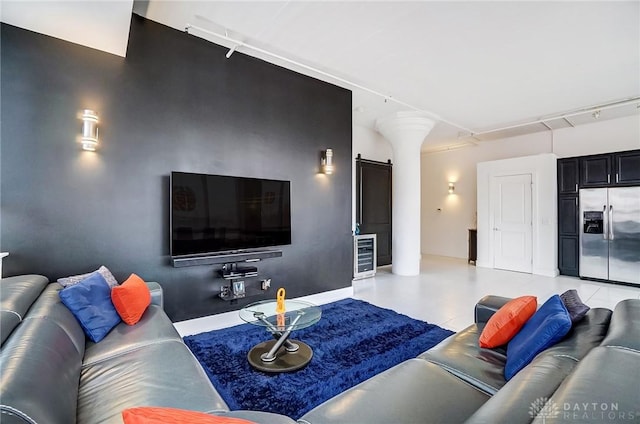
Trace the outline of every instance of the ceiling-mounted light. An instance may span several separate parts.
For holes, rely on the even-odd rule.
[[[599,120],[600,114],[600,110],[597,110],[592,113],[592,117],[597,120],[598,118]]]
[[[82,130],[82,134],[81,141],[83,149],[89,151],[95,151],[98,143],[98,117],[97,113],[92,110],[84,109],[81,118],[83,122]]]
[[[332,174],[334,170],[333,161],[333,152],[331,148],[328,148],[323,154],[321,162],[321,168],[323,173],[328,175]]]

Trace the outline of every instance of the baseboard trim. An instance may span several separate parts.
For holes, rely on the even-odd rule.
[[[476,261],[476,265],[477,267],[486,268],[493,268],[493,264],[490,263],[486,261],[478,260]]]
[[[555,277],[559,276],[559,271],[556,267],[556,269],[552,269],[544,268],[546,269],[538,268],[534,268],[533,272],[531,272],[535,275],[539,275],[549,277]]]
[[[225,328],[244,323],[239,317],[238,310],[173,323],[174,327],[181,337],[219,329]],[[296,298],[301,300],[305,300],[318,305],[324,304],[351,297],[353,297],[353,286],[344,288],[320,293]]]

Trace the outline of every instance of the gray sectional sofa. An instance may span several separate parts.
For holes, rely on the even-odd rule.
[[[186,409],[247,419],[257,423],[296,424],[288,417],[267,413],[248,411],[231,412],[183,341],[162,309],[162,292],[158,283],[149,283],[152,295],[152,303],[137,324],[132,327],[120,322],[103,340],[96,344],[87,339],[76,319],[60,301],[58,293],[62,288],[58,283],[49,283],[45,277],[36,274],[0,279],[0,314],[2,346],[0,357],[0,423],[5,424],[19,423],[23,424],[122,423],[121,410],[138,406],[160,406]]]
[[[507,383],[503,376],[506,354],[502,349],[479,349],[478,338],[490,316],[510,299],[487,295],[476,306],[475,323],[415,358],[406,361],[342,393],[310,411],[299,420],[298,424],[497,423],[640,422],[640,299],[619,302],[614,311],[594,307],[571,331],[564,340],[543,352]],[[2,279],[0,285],[2,350],[0,357],[0,423],[122,423],[121,410],[131,407],[148,405],[174,407],[242,418],[258,423],[295,424],[290,418],[275,414],[250,411],[230,411],[174,328],[162,308],[162,292],[159,285],[150,282],[153,302],[137,325],[131,326],[121,323],[98,344],[88,341],[75,319],[60,301],[57,293],[62,287],[41,276],[32,275]]]
[[[640,422],[640,299],[626,300],[618,304],[613,312],[602,308],[591,309],[583,320],[575,325],[565,339],[536,356],[532,362],[506,383],[503,375],[506,358],[504,349],[479,349],[478,339],[486,323],[493,313],[510,299],[487,295],[476,306],[476,322],[415,358],[402,363],[344,392],[307,413],[298,422],[303,424],[365,423],[369,424],[410,423],[472,423],[476,424],[563,423]]]

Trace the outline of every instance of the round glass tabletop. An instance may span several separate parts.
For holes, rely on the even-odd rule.
[[[284,326],[286,330],[294,330],[308,327],[316,323],[320,320],[322,312],[321,308],[309,302],[298,300],[285,300],[285,314],[276,314],[276,300],[263,300],[247,305],[241,309],[239,314],[241,319],[248,323],[269,328],[275,327],[279,328]],[[281,315],[279,320],[278,315]]]

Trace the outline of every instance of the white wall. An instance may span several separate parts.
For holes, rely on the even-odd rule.
[[[574,128],[567,128],[554,131],[553,144],[553,152],[560,158],[638,149],[640,148],[640,114],[613,120],[602,121],[591,124],[578,126]]]
[[[355,229],[356,192],[355,181],[356,183],[355,166],[355,158],[359,153],[363,159],[385,162],[391,158],[393,164],[393,154],[391,144],[377,132],[369,128],[357,125],[353,125],[353,134],[352,153],[353,163],[352,168],[353,172],[352,179],[352,230]]]
[[[492,228],[495,227],[491,210],[491,200],[490,196],[493,178],[501,176],[523,174],[532,174],[532,225],[533,235],[532,244],[533,274],[552,276],[558,275],[557,262],[557,224],[556,163],[557,155],[550,153],[537,155],[494,161],[481,162],[477,165],[478,227],[478,253],[476,262],[478,266],[493,268],[494,245]]]
[[[422,253],[463,258],[467,258],[468,249],[467,238],[468,228],[474,227],[474,215],[476,211],[477,199],[476,165],[480,162],[534,155],[545,153],[554,153],[559,157],[567,157],[636,149],[640,148],[640,115],[611,120],[600,121],[575,127],[520,136],[482,143],[477,146],[442,152],[422,154],[421,180],[422,186],[421,246]],[[456,181],[455,195],[447,195],[447,185],[450,180]]]
[[[551,150],[551,138],[549,133],[539,133],[479,144],[476,146],[438,153],[423,153],[421,170],[422,186],[421,245],[422,253],[462,258],[467,258],[468,250],[468,228],[476,228],[477,182],[476,164],[480,162],[546,153]],[[448,195],[448,181],[455,182],[455,194]]]

